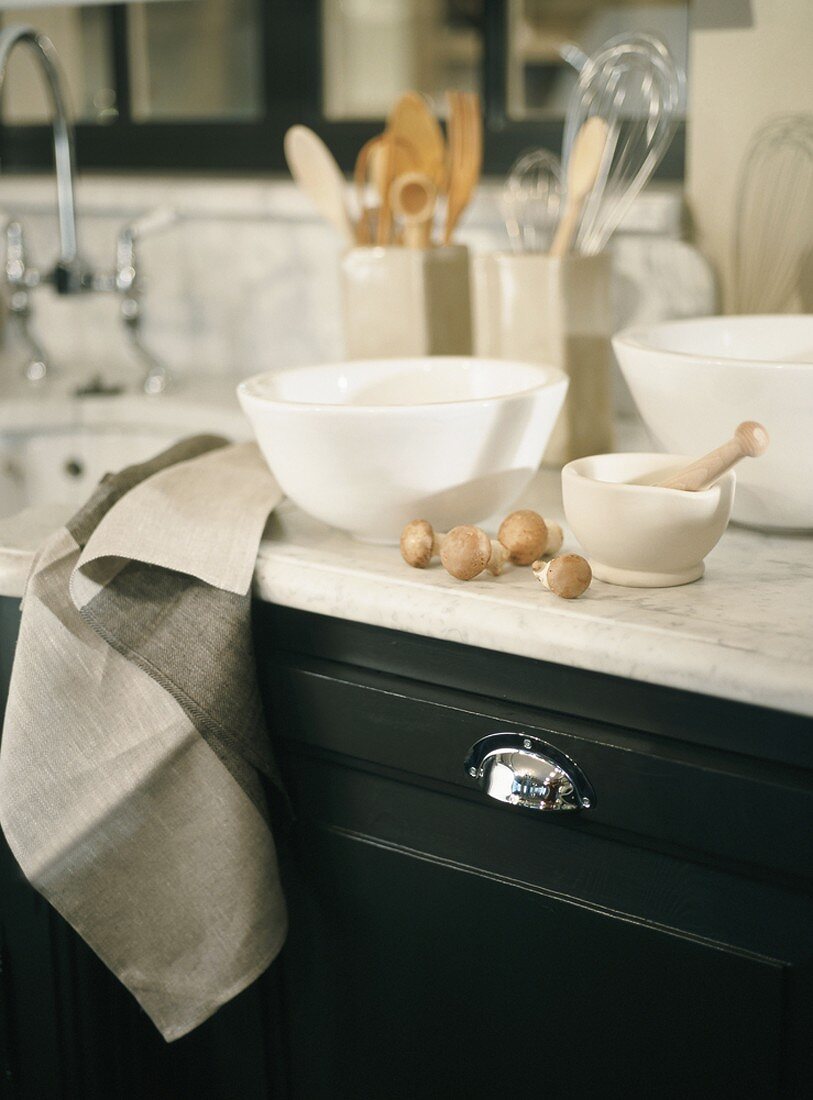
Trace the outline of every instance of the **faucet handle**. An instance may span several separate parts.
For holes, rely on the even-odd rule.
[[[30,289],[38,285],[40,281],[40,275],[38,271],[28,266],[24,231],[21,224],[13,219],[6,224],[6,252],[5,273],[8,284],[15,289]]]
[[[121,296],[120,315],[131,346],[145,368],[145,375],[142,382],[144,392],[151,395],[162,394],[170,382],[170,374],[166,366],[145,343],[142,332],[142,300],[143,287],[140,279],[137,258],[137,242],[145,237],[155,234],[172,225],[179,220],[178,212],[168,207],[158,207],[125,226],[118,235],[116,247],[116,265],[114,277],[114,288]]]
[[[126,295],[134,293],[137,289],[136,285],[138,277],[136,242],[160,232],[179,221],[178,211],[170,207],[163,206],[148,212],[123,227],[118,236],[116,247],[115,289]]]
[[[156,234],[172,226],[180,220],[180,216],[177,210],[168,206],[160,206],[143,214],[127,225],[123,232],[128,233],[135,239],[142,239]]]

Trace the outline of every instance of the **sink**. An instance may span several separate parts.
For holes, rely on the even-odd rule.
[[[205,387],[155,398],[136,394],[77,396],[75,382],[66,377],[58,390],[35,393],[13,393],[0,400],[0,517],[10,517],[24,509],[35,509],[46,518],[49,504],[54,506],[55,527],[87,499],[103,475],[151,457],[186,436],[202,432],[216,433],[235,440],[250,438],[250,430],[234,399],[232,387],[221,384],[210,393]]]
[[[260,374],[240,384],[238,396],[269,466],[287,495],[307,513],[366,542],[397,543],[403,525],[415,518],[426,518],[440,531],[461,523],[476,523],[512,505],[537,471],[568,388],[565,374],[552,366],[466,357],[421,357],[412,359],[361,360]]]
[[[4,433],[0,438],[0,516],[8,516],[24,508],[41,506],[51,502],[79,507],[88,497],[101,478],[107,473],[144,460],[176,442],[183,431],[134,431],[123,428],[109,430],[91,427],[63,431],[45,431],[29,433]]]

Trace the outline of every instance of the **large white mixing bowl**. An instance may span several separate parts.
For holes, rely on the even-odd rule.
[[[239,384],[238,396],[267,462],[287,495],[306,512],[365,541],[397,543],[402,527],[413,518],[426,518],[440,531],[460,523],[476,523],[512,505],[537,470],[567,391],[567,377],[555,367],[462,356],[358,361],[264,373]]]
[[[733,520],[763,529],[813,530],[813,316],[782,315],[703,318],[625,330],[612,341],[623,374],[642,417],[656,445],[664,451],[700,456],[728,439],[742,420],[757,420],[765,425],[771,437],[768,452],[758,459],[745,459],[738,465]]]

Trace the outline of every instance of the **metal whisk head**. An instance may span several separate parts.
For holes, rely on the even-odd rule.
[[[596,184],[585,204],[576,241],[576,249],[583,254],[594,254],[602,250],[636,197],[651,177],[670,144],[676,125],[682,89],[682,79],[665,44],[653,35],[639,34],[613,38],[588,60],[581,72],[570,102],[565,126],[564,153],[566,165],[577,133],[588,118],[598,115],[607,122],[608,137]]]
[[[756,132],[743,158],[738,188],[734,245],[734,310],[739,313],[782,313],[791,306],[794,292],[799,288],[805,267],[813,255],[813,114],[802,113],[776,116]]]
[[[519,252],[540,252],[548,249],[559,214],[562,178],[559,158],[548,150],[541,148],[525,151],[513,164],[502,193],[501,207],[512,248]]]

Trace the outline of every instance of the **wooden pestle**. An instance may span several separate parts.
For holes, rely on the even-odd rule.
[[[660,483],[660,487],[689,491],[700,491],[711,487],[719,478],[744,457],[758,457],[766,451],[769,443],[769,437],[766,429],[758,422],[749,421],[739,424],[732,439],[684,468],[665,481]]]

